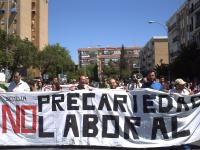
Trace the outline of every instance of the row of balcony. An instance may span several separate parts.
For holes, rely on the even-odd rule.
[[[13,15],[17,14],[17,8],[15,7],[12,8],[8,11]],[[6,14],[7,9],[0,9],[0,15],[2,15]]]

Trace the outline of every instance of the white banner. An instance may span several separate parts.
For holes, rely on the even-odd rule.
[[[142,89],[128,93],[122,90],[97,90],[89,91],[83,90],[68,92],[38,92],[16,93],[10,93],[0,94],[0,146],[22,145],[26,146],[35,145],[75,145],[125,147],[141,148],[152,147],[161,147],[179,145],[194,142],[200,139],[200,93],[192,96],[170,95],[166,93],[152,90]]]

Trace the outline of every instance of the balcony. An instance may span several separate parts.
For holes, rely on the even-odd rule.
[[[195,2],[194,9],[193,11],[194,11],[200,7],[200,0],[196,3]]]
[[[82,55],[81,58],[90,58],[90,55]]]

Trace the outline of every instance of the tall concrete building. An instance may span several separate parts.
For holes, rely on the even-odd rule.
[[[189,6],[189,11],[190,27],[190,40],[191,42],[195,42],[197,45],[199,49],[200,47],[200,0],[188,0]]]
[[[35,46],[36,46],[40,49],[38,50],[42,50],[42,48],[48,44],[48,0],[0,0],[0,29],[7,30],[5,31],[9,34],[13,34],[12,33],[19,35],[22,39],[28,38],[28,40],[33,42]]]
[[[142,72],[145,73],[149,70],[154,69],[156,65],[164,64],[168,64],[169,63],[168,54],[168,38],[165,36],[154,36],[151,40],[147,42],[147,43],[142,49],[140,52],[140,67]]]
[[[190,42],[190,32],[189,25],[190,27],[189,18],[189,5],[187,0],[170,18],[167,22],[168,32],[169,43],[170,57],[170,62],[174,62],[174,61],[179,55],[181,51],[181,47],[183,46],[187,46]]]
[[[182,6],[173,14],[167,22],[168,32],[169,43],[170,55],[170,62],[172,62],[179,56],[181,49],[182,46],[187,46],[194,43],[196,44],[199,49],[200,47],[200,0],[186,0]]]

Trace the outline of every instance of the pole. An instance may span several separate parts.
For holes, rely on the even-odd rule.
[[[6,48],[6,55],[5,53],[6,57],[5,55],[6,59],[6,65],[5,74],[8,80],[8,58],[7,60],[8,56],[8,43],[9,29],[9,22],[10,8],[10,0],[7,0],[7,10],[6,25],[6,43],[7,41]]]

